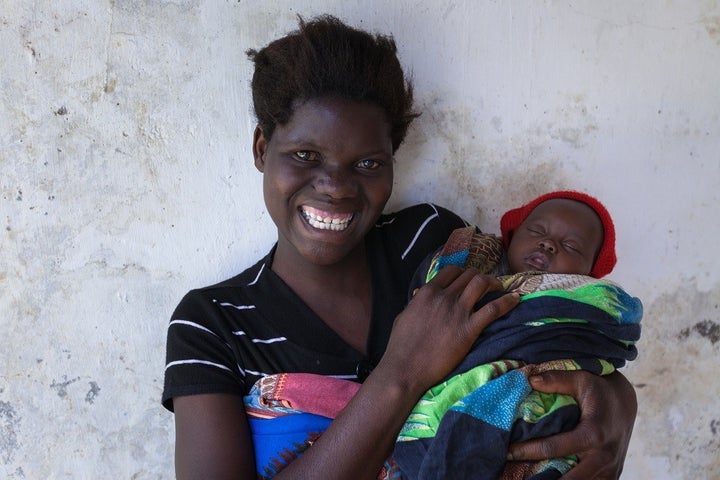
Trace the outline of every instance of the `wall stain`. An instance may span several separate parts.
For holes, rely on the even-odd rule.
[[[117,84],[117,80],[113,78],[109,78],[106,82],[103,89],[105,94],[106,93],[113,93],[115,90]]]
[[[0,401],[0,457],[5,465],[9,464],[13,459],[15,451],[19,448],[17,437],[16,430],[20,423],[20,419],[12,406],[9,402]]]
[[[720,324],[717,323],[711,320],[706,320],[701,321],[690,327],[681,330],[678,336],[681,339],[687,339],[690,335],[691,332],[696,333],[702,337],[707,338],[713,345],[719,341],[720,341]]]
[[[703,23],[710,38],[714,40],[716,44],[720,45],[720,16],[711,16],[703,19]]]
[[[90,381],[92,382],[89,382],[90,388],[85,397],[85,402],[90,403],[88,404],[93,404],[96,397],[98,396],[101,389],[98,384],[94,381]]]
[[[50,386],[52,389],[56,390],[57,394],[61,399],[67,396],[67,387],[71,384],[76,382],[80,380],[80,376],[70,380],[67,380],[67,376],[63,374],[63,382],[58,382],[60,383],[54,381]]]
[[[10,479],[17,478],[22,478],[22,479],[26,478],[23,470],[22,467],[17,467],[19,468],[16,468],[15,472],[11,473],[8,478]]]
[[[585,104],[586,96],[583,94],[568,94],[565,106],[555,111],[552,117],[559,119],[556,127],[551,121],[546,125],[547,133],[552,139],[561,141],[566,144],[576,149],[586,146],[585,137],[599,130],[596,119],[589,112],[588,108]]]
[[[33,60],[37,58],[38,55],[36,50],[33,46],[31,41],[26,41],[24,46],[30,53]]]
[[[716,478],[720,467],[720,457],[716,454],[720,446],[720,422],[716,411],[707,407],[717,404],[718,387],[717,366],[720,361],[720,325],[717,320],[720,301],[720,284],[697,286],[692,280],[680,278],[654,300],[646,302],[642,336],[638,344],[638,359],[630,363],[623,370],[635,386],[639,405],[635,436],[643,439],[643,450],[654,457],[671,459],[668,478]]]

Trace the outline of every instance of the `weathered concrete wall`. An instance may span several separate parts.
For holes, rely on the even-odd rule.
[[[295,14],[333,13],[358,26],[395,34],[404,63],[414,72],[418,105],[423,112],[398,156],[398,179],[392,207],[428,199],[452,208],[492,232],[505,209],[549,189],[568,187],[588,190],[603,199],[616,218],[620,264],[612,276],[645,301],[646,315],[640,357],[624,371],[639,391],[640,410],[624,478],[720,478],[720,414],[717,410],[720,382],[715,372],[720,360],[720,262],[717,255],[720,160],[720,6],[717,1],[409,1],[277,1],[3,0],[0,10],[0,222],[0,478],[172,478],[173,417],[159,406],[164,362],[165,327],[174,305],[189,288],[221,280],[250,264],[270,247],[274,232],[261,200],[259,174],[252,168],[250,152],[249,64],[243,53],[296,26]]]

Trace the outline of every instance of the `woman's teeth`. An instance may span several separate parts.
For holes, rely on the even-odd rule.
[[[353,216],[349,216],[345,218],[338,218],[324,217],[318,214],[317,214],[303,210],[303,215],[311,226],[318,229],[338,231],[346,229]]]

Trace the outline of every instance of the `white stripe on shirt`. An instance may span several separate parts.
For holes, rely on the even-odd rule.
[[[226,370],[232,372],[232,370],[226,366],[218,363],[212,362],[206,360],[196,359],[188,359],[184,360],[179,360],[171,362],[166,365],[165,370],[173,366],[181,365],[186,364],[200,364],[212,366]]]
[[[187,325],[207,332],[219,338],[220,338],[219,335],[215,334],[214,332],[203,326],[197,323],[191,321],[185,320],[181,320],[177,319],[179,320],[172,320],[169,324],[170,326],[178,324]]]
[[[221,339],[221,337],[209,329],[197,323],[190,321],[177,319],[179,320],[172,320],[169,325],[172,326],[173,324],[180,325],[185,325],[190,326],[209,333],[216,337]],[[228,349],[232,350],[232,346],[228,343],[224,341],[224,344]]]
[[[248,286],[252,286],[252,285],[256,284],[265,268],[265,264],[263,264],[254,280],[248,284]]]
[[[287,341],[287,337],[274,337],[276,338],[264,339],[250,339],[253,343],[257,343],[268,344],[285,341]],[[246,336],[247,334],[246,332],[242,331],[232,331],[233,335],[240,336]]]
[[[245,373],[259,377],[266,377],[272,375],[266,373],[250,370],[245,370],[244,373]]]
[[[396,217],[394,217],[389,220],[385,221],[386,222],[376,224],[375,226],[379,228],[380,227],[394,223],[394,222],[396,219]]]
[[[227,302],[218,302],[218,300],[217,299],[213,299],[213,303],[216,303],[221,306],[226,307],[230,307],[234,308],[238,310],[243,310],[254,309],[257,307],[254,305],[237,305]]]
[[[434,211],[435,213],[426,219],[421,225],[412,240],[410,244],[402,255],[401,258],[404,260],[407,255],[413,247],[418,238],[427,224],[435,218],[439,216],[438,212],[434,205],[428,204]]]

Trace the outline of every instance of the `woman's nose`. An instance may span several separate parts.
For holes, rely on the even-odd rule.
[[[328,166],[321,168],[315,183],[315,188],[318,192],[326,195],[332,198],[345,198],[353,195],[357,193],[357,186],[350,174],[340,167]]]

